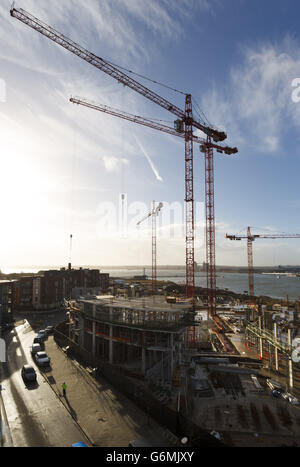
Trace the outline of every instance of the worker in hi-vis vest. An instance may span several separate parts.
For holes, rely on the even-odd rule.
[[[66,392],[67,386],[65,382],[62,384],[63,394],[64,398],[66,396]]]

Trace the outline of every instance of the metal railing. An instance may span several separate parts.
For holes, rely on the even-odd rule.
[[[258,337],[263,339],[268,342],[273,346],[275,347],[283,353],[289,356],[293,353],[294,347],[284,343],[276,337],[270,332],[260,328],[254,325],[247,321],[246,322],[246,332],[247,330],[252,333]]]

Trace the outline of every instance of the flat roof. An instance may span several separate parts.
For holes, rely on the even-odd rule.
[[[14,279],[12,280],[9,279],[5,280],[0,280],[0,285],[3,284],[9,284],[13,282],[17,282],[19,280]]]
[[[140,311],[144,310],[156,312],[165,312],[170,311],[174,312],[179,311],[188,311],[191,307],[191,302],[183,303],[168,303],[165,301],[165,297],[159,296],[155,296],[155,300],[153,300],[153,297],[149,297],[134,299],[130,299],[118,298],[110,296],[99,296],[95,299],[90,300],[86,298],[78,299],[78,302],[83,303],[89,303],[95,305],[110,305],[117,308],[127,308],[133,310],[135,309]]]

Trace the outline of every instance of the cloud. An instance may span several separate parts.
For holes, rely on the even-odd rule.
[[[110,172],[119,171],[121,168],[122,164],[124,165],[128,165],[129,163],[129,161],[127,159],[123,158],[119,158],[112,156],[104,156],[102,157],[104,164],[104,165],[107,171]]]
[[[155,176],[158,181],[163,182],[163,180],[155,166],[151,159],[149,155],[142,144],[136,136],[137,135],[134,135],[137,142],[139,146],[146,158]]]
[[[248,48],[243,48],[243,63],[231,69],[229,81],[223,87],[217,88],[215,84],[202,100],[202,107],[211,120],[218,126],[227,129],[230,141],[235,145],[251,147],[265,153],[274,153],[280,149],[285,133],[289,130],[290,126],[299,127],[300,123],[300,107],[293,103],[291,96],[293,89],[291,85],[293,79],[299,75],[300,63],[299,47],[287,37],[281,46],[268,44],[260,47],[256,50]]]
[[[158,44],[161,39],[168,41],[184,37],[184,22],[193,20],[193,14],[197,11],[211,12],[216,1],[212,0],[183,1],[175,0],[171,2],[156,0],[148,2],[141,0],[89,0],[82,1],[74,0],[51,0],[51,7],[47,0],[23,0],[16,4],[16,8],[22,8],[69,37],[75,41],[79,41],[84,47],[101,56],[100,50],[105,50],[112,56],[120,58],[123,63],[128,63],[129,59],[143,58],[150,61],[149,41],[146,49],[144,33],[145,28],[150,32],[153,38],[153,45]],[[25,67],[32,67],[36,70],[43,73],[56,73],[63,70],[63,62],[59,68],[50,67],[46,56],[37,60],[37,53],[42,51],[44,38],[37,38],[37,33],[26,31],[26,27],[14,18],[9,18],[9,2],[0,5],[0,41],[5,41],[8,47],[1,48],[0,57],[21,63]],[[7,53],[8,49],[13,50],[21,54]],[[48,55],[52,55],[55,49],[49,49]],[[115,55],[111,54],[114,50]]]

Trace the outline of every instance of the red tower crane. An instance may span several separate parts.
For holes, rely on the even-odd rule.
[[[208,316],[213,317],[216,313],[216,266],[215,243],[215,220],[214,197],[214,166],[213,149],[211,143],[211,138],[207,136],[206,144],[201,145],[200,149],[205,155],[205,199],[206,221],[206,258],[207,270],[206,275],[207,279],[208,303]],[[230,154],[227,148],[227,154]]]
[[[16,9],[13,5],[10,11],[11,16],[17,19],[64,48],[110,76],[122,84],[128,87],[178,117],[177,124],[183,127],[185,142],[185,192],[186,214],[186,296],[194,298],[195,277],[194,276],[194,202],[193,179],[193,127],[203,131],[210,138],[217,142],[225,140],[227,136],[224,132],[218,130],[203,122],[195,120],[193,116],[191,94],[185,94],[185,110],[181,109],[167,100],[127,75],[116,66],[100,57],[95,55],[29,13],[22,9]]]
[[[206,252],[207,272],[208,306],[209,316],[214,316],[216,312],[216,273],[215,250],[215,222],[214,199],[214,166],[213,149],[220,153],[224,153],[228,155],[235,154],[238,152],[237,148],[233,148],[226,146],[221,146],[212,142],[210,137],[204,139],[193,135],[193,141],[200,143],[200,151],[205,154],[205,197],[206,219]],[[185,138],[185,136],[181,129],[179,122],[175,122],[175,129],[159,122],[140,116],[131,114],[99,104],[94,103],[86,99],[76,97],[69,99],[72,103],[84,106],[114,116],[119,117],[132,122],[155,129],[180,137]]]
[[[248,279],[249,295],[249,299],[251,303],[254,301],[254,285],[253,250],[253,243],[256,239],[261,238],[265,239],[292,238],[300,238],[300,234],[251,234],[251,227],[247,227],[247,235],[230,235],[226,234],[225,238],[233,240],[239,241],[243,239],[247,239],[247,244],[248,266]]]
[[[155,206],[155,201],[153,201],[152,204],[152,210],[136,224],[138,226],[143,222],[150,217],[152,217],[152,294],[154,295],[157,291],[157,237],[156,220],[159,213],[163,206],[163,203],[159,203],[158,206]]]

